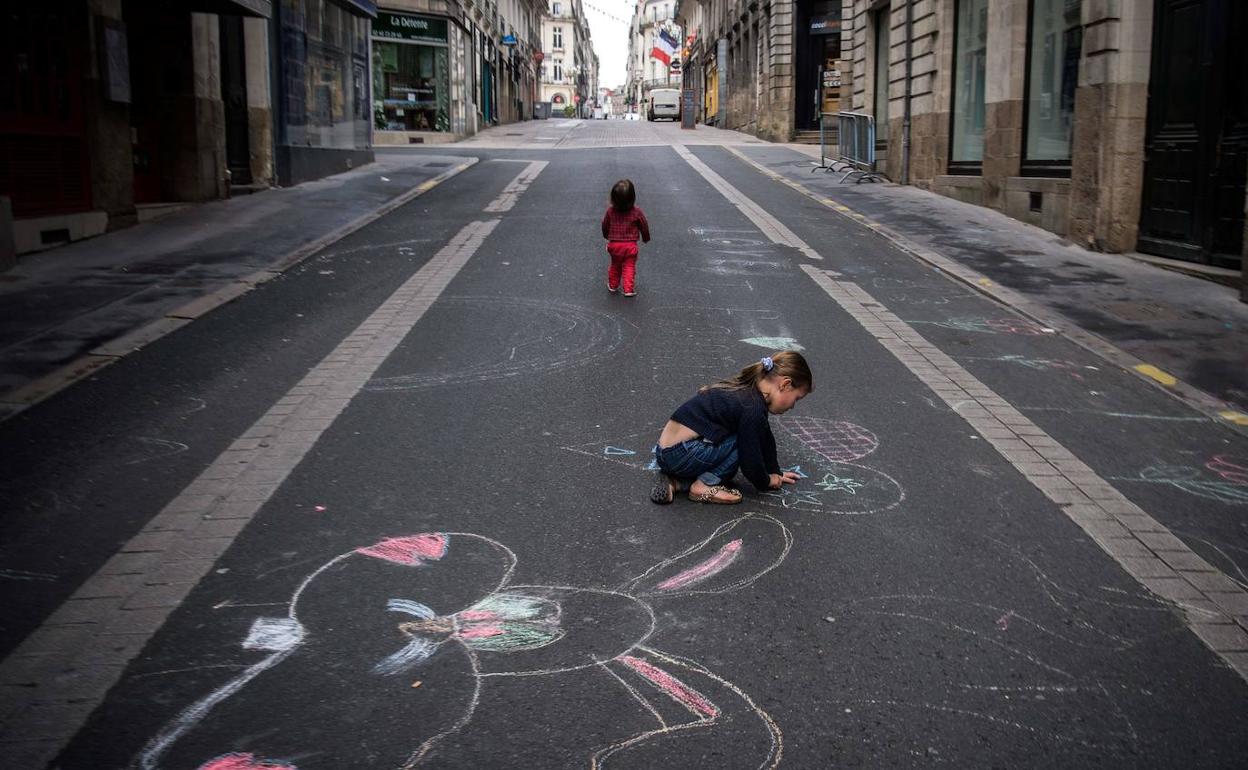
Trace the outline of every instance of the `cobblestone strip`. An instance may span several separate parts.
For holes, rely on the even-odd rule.
[[[498,224],[497,220],[470,222],[418,271],[159,513],[0,665],[0,744],[8,767],[43,768],[68,743],[139,651],[224,552],[431,305]]]
[[[855,283],[842,280],[837,272],[802,264],[802,269],[833,299],[914,374],[957,413],[1145,588],[1183,610],[1190,629],[1244,678],[1248,677],[1248,592],[1195,553],[1180,540],[1012,406],[906,324]]]

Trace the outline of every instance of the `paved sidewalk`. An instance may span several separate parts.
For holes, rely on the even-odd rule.
[[[1050,326],[1208,411],[1237,424],[1248,425],[1248,306],[1239,300],[1238,289],[1150,265],[1126,256],[1085,251],[1054,234],[983,207],[968,204],[913,187],[890,184],[839,184],[840,174],[812,171],[812,159],[805,149],[782,145],[736,145],[727,149],[763,172],[801,190],[838,213],[858,219],[916,256]]]
[[[17,267],[0,275],[0,419],[6,418],[80,378],[255,287],[324,247],[471,165],[474,157],[378,153],[376,162],[353,171],[291,187],[193,206],[158,220],[21,258]]]

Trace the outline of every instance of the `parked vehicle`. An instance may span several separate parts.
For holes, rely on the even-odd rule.
[[[680,91],[676,89],[668,89],[655,89],[649,92],[650,102],[647,116],[647,120],[654,121],[661,118],[673,120],[680,120]]]

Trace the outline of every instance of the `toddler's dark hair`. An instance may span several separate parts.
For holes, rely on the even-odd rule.
[[[635,203],[636,195],[633,183],[628,179],[622,179],[615,183],[611,190],[610,196],[610,200],[613,206],[617,211],[626,212],[632,209]]]

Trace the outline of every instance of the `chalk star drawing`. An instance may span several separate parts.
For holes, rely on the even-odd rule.
[[[612,446],[606,446],[603,451],[603,455],[614,456],[624,456],[637,454],[635,451]]]
[[[742,342],[747,344],[772,350],[792,350],[801,351],[806,350],[793,337],[778,336],[776,337],[753,337],[740,340]]]
[[[414,768],[428,763],[467,767],[453,755],[465,749],[447,738],[468,728],[480,703],[491,697],[492,678],[545,676],[576,671],[602,676],[601,695],[614,701],[603,706],[619,718],[616,739],[583,748],[587,766],[686,767],[687,761],[673,757],[671,742],[681,741],[685,756],[727,756],[730,767],[776,768],[784,751],[781,728],[747,693],[695,661],[661,651],[654,644],[659,618],[688,607],[654,609],[670,598],[731,592],[746,588],[778,566],[789,553],[793,538],[783,523],[766,515],[748,514],[719,525],[710,535],[612,589],[512,583],[516,554],[497,540],[468,532],[432,532],[387,538],[333,557],[299,584],[283,617],[257,617],[242,646],[268,655],[177,715],[148,743],[136,761],[139,768],[197,768],[201,770],[298,770],[356,768]]]
[[[826,473],[822,480],[816,483],[816,486],[828,491],[844,491],[850,494],[856,494],[858,489],[862,487],[863,483],[851,478],[844,478],[839,476],[834,473]]]
[[[795,473],[800,478],[809,478],[809,474],[805,473],[802,469],[800,465],[793,465],[793,466],[782,468],[782,472],[788,472]]]

